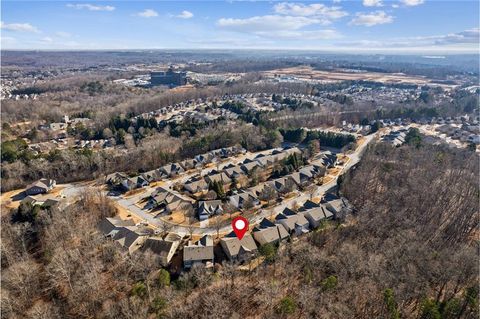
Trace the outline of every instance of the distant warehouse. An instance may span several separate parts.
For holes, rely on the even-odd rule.
[[[171,68],[167,71],[165,71],[151,72],[151,81],[150,79],[151,86],[166,85],[172,87],[184,85],[188,82],[186,78],[187,74],[186,72],[176,72],[171,69]]]

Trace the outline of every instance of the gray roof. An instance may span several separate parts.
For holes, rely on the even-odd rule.
[[[151,237],[146,239],[146,240],[141,248],[142,252],[150,252],[157,255],[161,258],[161,262],[164,266],[169,263],[169,255],[171,254],[173,255],[177,249],[180,243],[180,240],[168,240],[168,238],[163,239],[160,237]]]
[[[269,221],[268,219],[264,218],[258,226],[253,229],[253,236],[260,245],[264,245],[268,243],[274,243],[282,240],[288,237],[288,233],[285,229],[282,224],[275,224]]]
[[[128,220],[123,220],[117,217],[113,218],[105,218],[101,220],[98,226],[101,232],[106,236],[111,235],[112,231],[113,231],[121,227],[128,226],[135,226],[135,224],[133,220],[132,219]]]
[[[224,172],[231,178],[242,175],[245,175],[245,173],[240,166],[234,166],[232,167],[231,167],[224,169]]]
[[[38,187],[47,190],[53,187],[56,182],[54,181],[56,180],[48,179],[41,179],[27,186],[27,189],[34,187]]]
[[[180,197],[176,194],[169,190],[161,187],[159,187],[153,194],[152,192],[151,199],[154,201],[158,204],[163,203],[166,205],[177,202],[181,202],[186,201]]]
[[[231,233],[227,235],[221,239],[221,245],[224,250],[228,256],[234,257],[238,255],[241,250],[248,252],[253,252],[257,250],[257,247],[250,233],[245,234],[240,241],[233,231]]]
[[[309,209],[302,212],[306,217],[310,218],[315,221],[319,221],[325,219],[327,219],[333,217],[333,214],[323,205],[321,205],[321,206]]]
[[[229,184],[233,181],[223,172],[218,173],[209,175],[208,175],[204,177],[206,182],[209,183],[211,183],[215,181],[217,182],[221,182],[224,184]]]
[[[341,209],[347,208],[345,209],[349,208],[349,203],[343,198],[338,198],[340,199],[335,199],[327,202],[325,205],[328,210],[335,214],[336,214],[343,210]]]
[[[184,261],[196,261],[209,260],[213,260],[214,256],[214,250],[213,241],[210,235],[205,235],[195,244],[190,244],[184,247],[183,256]]]
[[[106,182],[109,183],[116,184],[129,177],[124,173],[120,172],[116,172],[106,176]]]
[[[200,201],[199,204],[199,213],[202,214],[208,214],[210,215],[220,211],[223,211],[222,205],[222,201],[220,200],[213,200],[209,201]]]
[[[240,167],[245,173],[248,173],[257,167],[259,167],[260,166],[258,162],[254,161],[252,162],[250,162],[242,164]]]
[[[299,225],[304,226],[309,224],[308,220],[307,220],[303,214],[298,214],[287,208],[281,213],[276,216],[275,220],[278,222],[283,224],[287,229],[287,231],[291,231],[295,229],[295,225]]]
[[[124,226],[126,227],[121,227],[119,228],[117,233],[113,236],[113,239],[119,243],[119,244],[125,248],[130,248],[136,244],[138,239],[139,239],[144,236],[148,236],[148,233],[144,232],[136,227],[137,226]]]
[[[184,185],[184,188],[195,193],[200,191],[207,190],[208,188],[208,184],[203,178],[199,178],[201,179],[191,180],[187,181]]]

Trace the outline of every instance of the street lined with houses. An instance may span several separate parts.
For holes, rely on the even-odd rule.
[[[367,145],[376,138],[377,134],[357,137],[357,148],[342,154],[331,147],[320,151],[309,158],[304,157],[307,149],[288,142],[282,147],[251,153],[239,148],[216,150],[179,163],[168,164],[161,168],[132,177],[119,173],[110,174],[105,179],[106,183],[90,182],[56,185],[47,180],[38,182],[27,189],[26,194],[39,192],[48,194],[55,185],[61,189],[56,196],[58,202],[68,205],[79,199],[82,194],[91,190],[97,190],[111,198],[123,214],[119,217],[105,219],[99,227],[102,233],[117,242],[130,253],[149,250],[162,256],[163,263],[167,265],[179,249],[183,249],[183,258],[185,269],[199,263],[208,267],[215,264],[211,248],[219,242],[227,258],[243,263],[256,256],[257,244],[279,242],[287,237],[300,235],[319,226],[322,220],[338,218],[352,207],[346,201],[333,195],[339,176],[359,162]],[[241,241],[232,232],[230,220],[234,216],[244,216],[249,220],[250,230]],[[225,196],[218,199],[209,199],[215,189],[215,196]],[[184,216],[179,220],[171,219],[175,216]],[[277,239],[275,234],[283,234]],[[228,194],[222,195],[228,189]]]

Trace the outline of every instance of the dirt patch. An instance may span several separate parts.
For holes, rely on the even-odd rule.
[[[65,186],[58,186],[54,188],[49,192],[47,193],[49,194],[57,196],[59,196],[63,190],[64,188],[65,190]]]
[[[17,209],[21,201],[27,195],[24,193],[24,189],[16,189],[18,190],[14,190],[4,193],[2,193],[0,199],[0,203],[2,207],[1,211],[2,215],[7,214],[9,213],[10,209]]]
[[[135,195],[141,194],[141,193],[145,192],[145,188],[138,188],[140,189],[136,189],[126,192],[124,196],[126,198],[131,197]]]
[[[133,214],[128,210],[121,206],[117,204],[115,204],[118,216],[122,219],[126,220],[127,219],[133,219],[134,222],[137,223],[141,222],[143,220]]]
[[[188,225],[188,221],[185,217],[184,213],[182,212],[173,212],[172,214],[161,219],[171,223],[180,224],[185,223],[185,225]]]
[[[341,170],[341,168],[337,167],[333,168],[327,170],[327,174],[335,176],[337,176]]]
[[[326,184],[327,184],[333,180],[334,180],[334,177],[333,177],[329,175],[327,176],[325,176],[323,180],[323,184],[321,185]]]

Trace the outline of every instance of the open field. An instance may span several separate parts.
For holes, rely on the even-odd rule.
[[[429,84],[439,86],[446,89],[452,89],[458,85],[450,85],[434,83],[431,79],[423,76],[414,76],[401,73],[360,72],[350,72],[346,70],[326,71],[320,70],[316,70],[309,66],[299,66],[297,67],[285,68],[267,71],[264,72],[265,75],[272,76],[276,75],[293,76],[301,79],[318,80],[328,82],[337,82],[349,80],[360,81],[372,81],[393,84],[411,84],[422,85]]]

